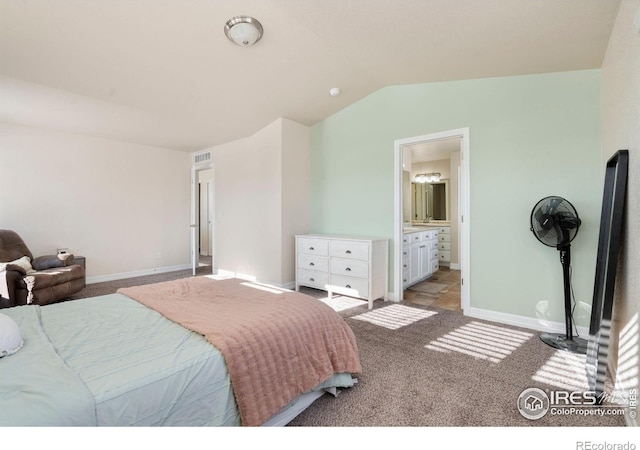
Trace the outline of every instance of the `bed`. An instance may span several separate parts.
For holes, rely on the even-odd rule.
[[[19,325],[24,344],[17,353],[0,358],[0,426],[233,426],[284,425],[324,392],[337,394],[340,388],[352,388],[361,369],[355,337],[343,318],[322,302],[300,293],[276,289],[235,279],[215,280],[205,277],[193,277],[187,279],[123,289],[114,294],[42,306],[28,305],[0,310]]]

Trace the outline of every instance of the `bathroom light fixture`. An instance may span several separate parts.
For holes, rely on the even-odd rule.
[[[431,183],[440,181],[441,174],[438,172],[431,172],[433,173],[428,173],[416,174],[415,179],[416,183]]]
[[[254,18],[247,16],[237,16],[228,20],[225,25],[224,30],[225,34],[229,40],[238,45],[246,47],[253,45],[260,40],[263,34],[263,28],[259,21]]]

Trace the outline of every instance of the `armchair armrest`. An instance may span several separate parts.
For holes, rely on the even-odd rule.
[[[61,255],[47,255],[34,258],[31,264],[36,271],[68,266],[75,263],[75,259],[74,255],[70,254],[65,254]]]
[[[9,269],[9,267],[17,267],[12,265],[8,265],[6,270],[0,271],[0,308],[16,306],[15,299],[15,285],[17,280],[22,277],[25,273],[24,269],[18,266],[16,270]]]

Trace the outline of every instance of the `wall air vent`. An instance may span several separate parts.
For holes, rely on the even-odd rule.
[[[194,164],[202,163],[211,160],[211,152],[205,152],[203,153],[199,153],[194,155],[194,161],[193,159]]]

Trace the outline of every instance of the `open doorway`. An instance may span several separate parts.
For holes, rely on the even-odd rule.
[[[197,188],[198,220],[198,259],[200,268],[205,267],[212,266],[213,253],[212,248],[213,231],[212,227],[213,221],[213,169],[205,169],[197,172]]]
[[[193,275],[206,274],[212,274],[216,273],[215,264],[214,202],[214,172],[212,164],[200,164],[192,166],[191,186],[191,262]]]
[[[465,128],[398,140],[395,144],[396,180],[395,192],[396,196],[394,251],[394,296],[398,301],[409,300],[413,292],[404,290],[411,285],[419,293],[412,298],[427,301],[438,299],[452,309],[465,310],[469,305],[469,215],[469,130]],[[438,230],[437,263],[430,265],[436,268],[425,274],[425,294],[421,294],[422,289],[414,279],[408,280],[406,272],[407,254],[413,256],[405,242],[406,232]],[[437,284],[447,296],[429,292]]]

